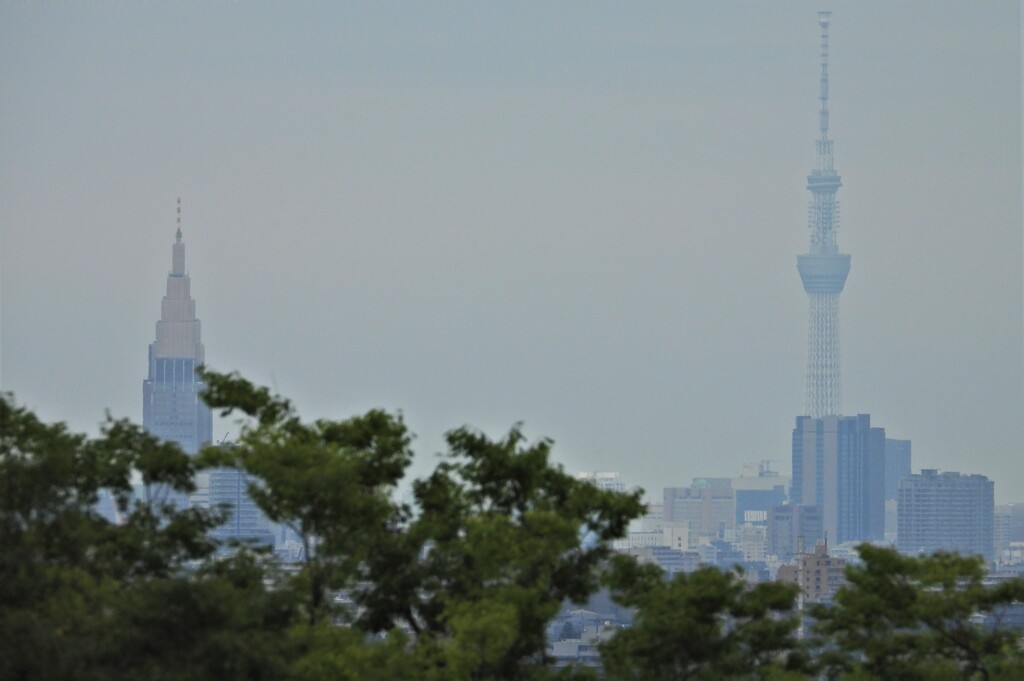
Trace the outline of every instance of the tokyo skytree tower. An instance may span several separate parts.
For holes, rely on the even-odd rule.
[[[808,177],[808,188],[812,195],[809,210],[810,246],[808,254],[798,256],[798,270],[809,299],[809,322],[806,383],[806,415],[817,417],[840,414],[841,407],[838,304],[850,267],[850,256],[838,252],[837,233],[839,222],[839,208],[835,197],[842,180],[833,166],[833,143],[829,136],[828,89],[828,29],[831,12],[818,12],[818,20],[821,31],[821,53],[819,137],[816,143],[817,165]]]

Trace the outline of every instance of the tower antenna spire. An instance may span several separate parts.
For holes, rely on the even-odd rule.
[[[828,101],[829,97],[828,78],[828,30],[831,15],[831,11],[818,11],[818,21],[820,29],[821,53],[820,91],[819,98],[821,103],[819,117],[820,138],[817,143],[817,169],[823,171],[833,171],[832,142],[829,138],[829,118]]]
[[[177,223],[176,240],[179,244],[182,238],[181,227],[181,198],[180,195],[177,199],[177,216],[176,221]]]

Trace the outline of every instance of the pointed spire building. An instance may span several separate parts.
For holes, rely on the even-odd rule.
[[[204,360],[204,349],[201,339],[200,321],[196,318],[195,303],[190,294],[190,279],[185,269],[185,245],[182,239],[179,197],[176,238],[172,248],[172,268],[167,278],[166,293],[162,301],[160,320],[156,322],[156,337],[149,347],[149,364],[148,375],[143,384],[143,425],[148,431],[162,439],[177,442],[187,453],[196,453],[200,447],[212,441],[212,413],[199,396],[204,386],[194,371]]]

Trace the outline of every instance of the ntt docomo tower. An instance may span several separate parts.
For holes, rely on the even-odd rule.
[[[798,256],[798,270],[809,299],[809,320],[806,379],[806,414],[815,418],[841,414],[841,405],[838,304],[850,267],[850,255],[839,253],[837,241],[839,210],[836,194],[842,183],[833,163],[833,143],[829,136],[828,31],[831,12],[818,12],[821,42],[819,137],[816,143],[816,166],[808,177],[808,188],[812,195],[809,210],[810,247],[808,253]]]

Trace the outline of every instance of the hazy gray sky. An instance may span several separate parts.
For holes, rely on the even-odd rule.
[[[699,475],[736,475],[742,462],[771,459],[788,472],[793,418],[803,410],[807,303],[794,263],[808,243],[806,175],[814,165],[820,3],[711,2],[589,3],[101,3],[0,5],[0,386],[46,417],[94,432],[104,410],[141,420],[141,389],[173,242],[175,197],[182,196],[187,261],[210,365],[277,386],[308,416],[346,416],[373,406],[401,409],[418,437],[419,472],[428,467],[446,429],[468,422],[496,435],[523,419],[528,437],[554,437],[557,456],[571,470],[617,470],[652,493]],[[913,439],[914,466],[977,472],[996,478],[997,501],[1024,501],[1024,380],[1021,165],[1021,23],[1019,2],[833,2],[831,104],[837,168],[842,175],[840,248],[853,258],[841,305],[844,412],[867,412],[893,437]]]

